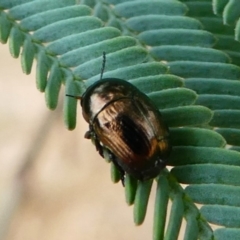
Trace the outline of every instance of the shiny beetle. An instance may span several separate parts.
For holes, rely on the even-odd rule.
[[[171,148],[169,141],[169,132],[158,110],[146,95],[145,95],[134,86],[127,81],[115,78],[108,78],[102,79],[103,72],[105,67],[105,52],[103,55],[103,65],[100,80],[88,88],[82,97],[78,97],[67,95],[81,100],[82,114],[84,118],[89,124],[89,131],[86,131],[85,138],[92,139],[96,146],[98,152],[102,157],[106,152],[121,174],[123,185],[125,172],[139,180],[146,180],[156,177],[159,173],[166,165],[167,158],[170,152]]]

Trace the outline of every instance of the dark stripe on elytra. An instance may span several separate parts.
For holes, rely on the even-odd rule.
[[[128,116],[127,115],[119,114],[116,119],[118,126],[120,126],[120,133],[122,137],[123,140],[126,144],[133,152],[134,153],[140,155],[148,155],[148,154],[150,150],[150,143],[146,135],[142,129]]]

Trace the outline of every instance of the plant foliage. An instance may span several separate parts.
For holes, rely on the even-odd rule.
[[[60,88],[64,85],[66,94],[81,95],[87,87],[99,79],[103,50],[108,54],[104,77],[114,77],[124,79],[135,85],[152,99],[160,109],[165,120],[170,128],[173,150],[168,163],[173,169],[163,171],[156,180],[157,184],[153,230],[153,239],[177,239],[183,218],[187,221],[184,240],[204,239],[238,239],[240,234],[240,155],[238,151],[240,147],[240,100],[239,96],[240,88],[240,53],[240,18],[239,1],[205,0],[150,0],[121,1],[115,0],[87,0],[83,1],[69,0],[0,0],[0,39],[2,43],[9,42],[10,53],[16,58],[20,56],[23,71],[27,74],[31,72],[33,60],[37,59],[36,84],[38,89],[45,93],[47,106],[51,109],[55,109],[58,102]],[[127,175],[125,191],[127,204],[134,204],[134,222],[140,225],[144,220],[153,181],[139,182]],[[75,129],[77,100],[66,97],[64,101],[64,117],[66,125],[69,129]],[[119,181],[118,173],[112,164],[112,178],[114,182]],[[166,220],[168,202],[171,198],[172,204],[169,221]],[[216,224],[222,227],[214,231],[208,223]],[[200,209],[196,207],[196,203],[203,205]],[[180,184],[188,184],[184,189]],[[231,149],[225,148],[227,143]]]

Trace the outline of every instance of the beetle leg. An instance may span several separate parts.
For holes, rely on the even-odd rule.
[[[94,130],[92,124],[89,124],[89,130],[85,133],[84,138],[89,139],[91,139],[93,136],[95,138],[96,133],[95,135]]]
[[[93,130],[91,125],[89,125],[89,130],[85,133],[84,137],[87,139],[91,139],[94,144],[96,148],[96,149],[103,158],[103,148],[100,143],[100,141],[99,141],[97,136]]]
[[[114,163],[118,170],[120,174],[120,179],[122,183],[123,187],[125,187],[125,173],[121,167],[117,164]]]
[[[101,144],[100,143],[100,142],[97,137],[96,134],[93,134],[94,143],[96,147],[96,149],[102,157],[104,157],[103,152],[103,148]]]
[[[89,139],[91,139],[92,133],[90,130],[86,132],[84,136],[84,138]]]

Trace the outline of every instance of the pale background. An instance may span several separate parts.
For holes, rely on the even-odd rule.
[[[125,202],[124,190],[121,183],[113,184],[110,179],[110,165],[96,153],[95,149],[89,140],[85,140],[83,136],[87,128],[87,124],[83,122],[79,106],[77,128],[73,131],[68,131],[64,125],[61,107],[54,111],[48,110],[45,104],[44,94],[37,90],[35,84],[35,66],[32,74],[28,76],[22,73],[20,65],[20,59],[13,59],[10,55],[7,45],[0,44],[0,175],[0,240],[98,240],[121,240],[125,239],[148,240],[152,239],[152,223],[154,199],[151,195],[147,216],[143,225],[136,227],[133,221],[133,208],[128,206]],[[63,91],[60,96],[64,97]]]

